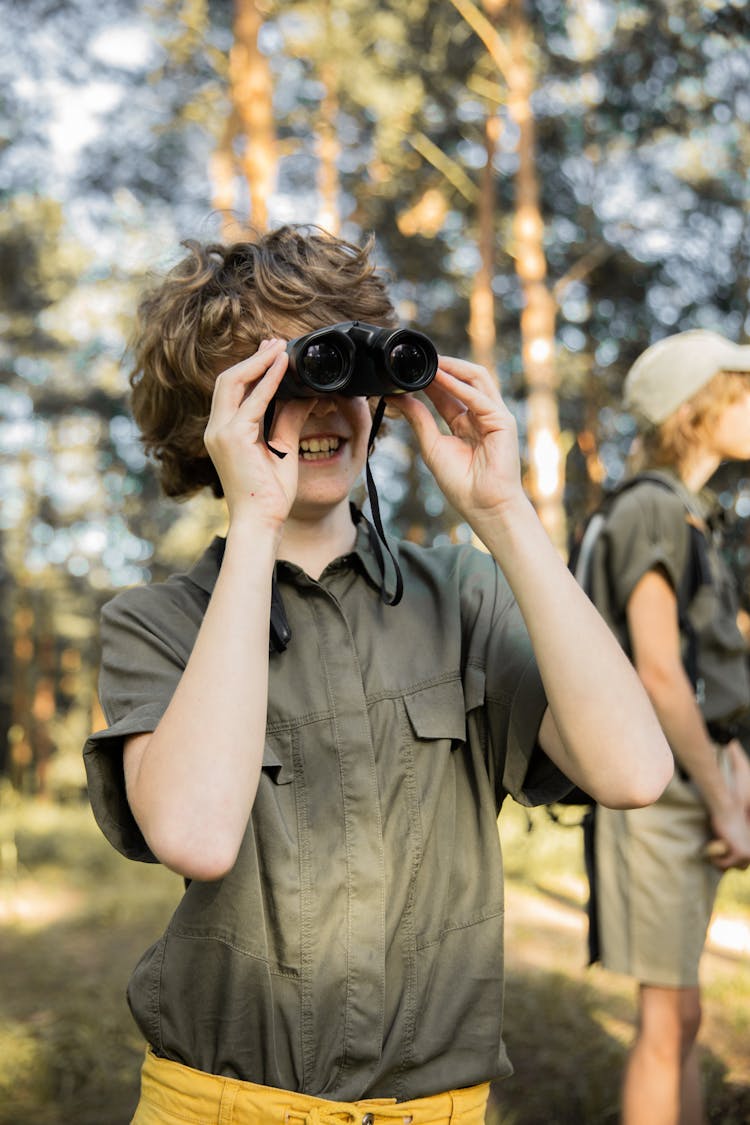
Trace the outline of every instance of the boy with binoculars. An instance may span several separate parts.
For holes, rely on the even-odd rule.
[[[163,863],[186,878],[186,891],[164,935],[142,956],[129,984],[129,1004],[148,1044],[135,1123],[185,1121],[241,1125],[272,1122],[477,1123],[484,1120],[490,1081],[512,1073],[503,1042],[503,874],[496,819],[507,794],[528,805],[552,800],[577,783],[607,806],[642,806],[658,797],[672,773],[672,758],[640,682],[613,637],[558,556],[522,490],[515,424],[489,372],[469,362],[437,355],[426,336],[396,328],[394,310],[370,252],[319,231],[286,227],[231,246],[188,244],[188,256],[140,303],[131,406],[168,496],[183,497],[207,485],[227,502],[228,528],[186,574],[119,594],[103,611],[101,697],[109,727],[88,740],[86,758],[93,809],[108,839],[129,858]],[[393,543],[387,560],[382,536],[349,501],[350,492],[366,464],[383,397],[413,428],[423,458],[444,494],[487,549]],[[369,395],[382,395],[374,425]]]

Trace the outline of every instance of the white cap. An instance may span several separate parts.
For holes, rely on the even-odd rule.
[[[713,331],[698,329],[683,332],[664,338],[648,348],[636,361],[627,374],[624,386],[624,401],[627,408],[651,424],[658,425],[667,419],[682,403],[687,401],[721,371],[750,373],[750,347],[735,344]]]

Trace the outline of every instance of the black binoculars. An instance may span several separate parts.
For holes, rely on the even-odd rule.
[[[289,342],[286,349],[289,356],[288,366],[277,393],[280,398],[303,398],[333,393],[348,397],[396,395],[421,390],[433,380],[438,365],[436,348],[428,337],[416,330],[384,328],[356,321],[347,321],[313,331]]]

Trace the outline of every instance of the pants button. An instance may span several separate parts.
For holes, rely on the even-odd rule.
[[[374,1115],[369,1112],[363,1116],[362,1121],[362,1125],[374,1125]]]

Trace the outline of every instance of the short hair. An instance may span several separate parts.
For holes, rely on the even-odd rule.
[[[697,441],[709,435],[726,407],[740,398],[750,387],[749,373],[730,371],[720,371],[695,394],[676,410],[661,424],[644,429],[639,442],[640,447],[638,457],[639,467],[648,466],[656,467],[671,466],[680,467],[685,463]]]
[[[249,240],[225,245],[188,240],[182,243],[189,253],[141,298],[131,344],[134,360],[130,376],[132,410],[146,452],[155,460],[162,488],[169,497],[185,498],[208,485],[217,497],[223,495],[220,481],[203,443],[216,376],[223,370],[255,352],[263,339],[272,336],[295,336],[332,323],[357,319],[389,327],[397,322],[384,277],[371,260],[374,239],[371,235],[361,248],[317,228],[286,225]]]

